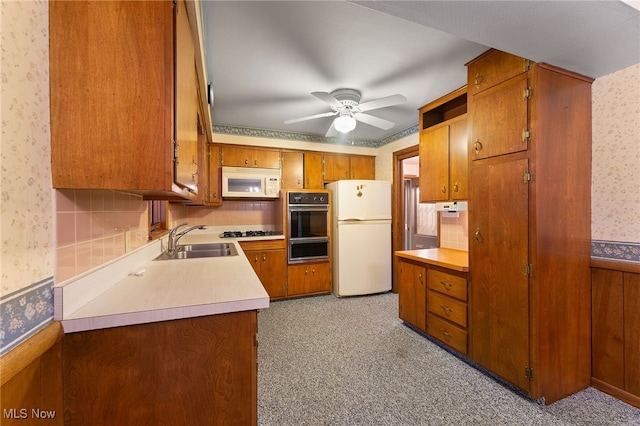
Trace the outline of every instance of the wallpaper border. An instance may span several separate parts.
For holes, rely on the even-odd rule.
[[[54,308],[53,301],[53,286],[54,280],[52,276],[9,294],[3,295],[0,299],[0,356],[4,354],[53,321]]]
[[[640,243],[618,242],[596,240],[592,240],[591,245],[591,257],[594,258],[627,262],[640,263]]]
[[[342,145],[347,145],[377,148],[418,132],[418,126],[417,124],[408,128],[379,141],[333,137],[329,138],[322,136],[313,134],[290,132],[285,131],[243,127],[228,125],[213,125],[213,133],[236,135],[241,136],[254,137],[312,142]]]

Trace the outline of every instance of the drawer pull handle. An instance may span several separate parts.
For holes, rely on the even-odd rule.
[[[452,314],[452,309],[443,305],[440,305],[440,306],[447,316],[450,316],[451,312]]]
[[[452,337],[452,335],[446,331],[442,329],[439,331],[448,339]]]
[[[421,273],[419,273],[419,277],[418,275],[419,281],[421,283],[423,283],[423,274]]]
[[[452,284],[448,282],[442,281],[439,282],[447,289],[445,290],[450,290],[452,286]]]

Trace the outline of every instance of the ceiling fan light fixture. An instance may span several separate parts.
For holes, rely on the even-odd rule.
[[[349,114],[347,112],[346,114],[342,114],[334,120],[334,126],[339,132],[344,133],[348,133],[353,130],[354,130],[356,126],[356,119]]]

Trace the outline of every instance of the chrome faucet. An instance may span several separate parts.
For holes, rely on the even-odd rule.
[[[203,229],[201,230],[207,229],[207,225],[199,225],[193,226],[184,230],[180,232],[177,232],[179,228],[188,224],[185,222],[173,228],[169,231],[167,252],[172,255],[176,250],[178,246],[177,244],[179,239],[187,233],[196,229]]]

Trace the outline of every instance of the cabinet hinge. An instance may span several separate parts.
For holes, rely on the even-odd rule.
[[[525,378],[526,376],[529,380],[533,380],[533,368],[529,367],[530,366],[525,366]]]
[[[525,143],[529,140],[531,135],[530,130],[525,128],[522,132],[522,142]]]
[[[532,178],[532,176],[531,172],[527,171],[525,171],[523,177],[523,181],[525,184],[531,182]]]
[[[532,65],[532,61],[528,59],[523,59],[523,71],[526,72],[530,69]]]
[[[173,141],[174,149],[174,153],[173,154],[174,158],[174,162],[178,163],[179,153],[179,145],[177,141],[175,140]]]
[[[533,268],[532,264],[524,264],[523,267],[523,273],[524,275],[529,277],[532,276],[533,272]]]
[[[532,94],[532,89],[529,87],[523,89],[523,98],[524,100],[528,100],[531,98]]]
[[[175,7],[177,6],[178,0],[172,0],[172,6]]]

